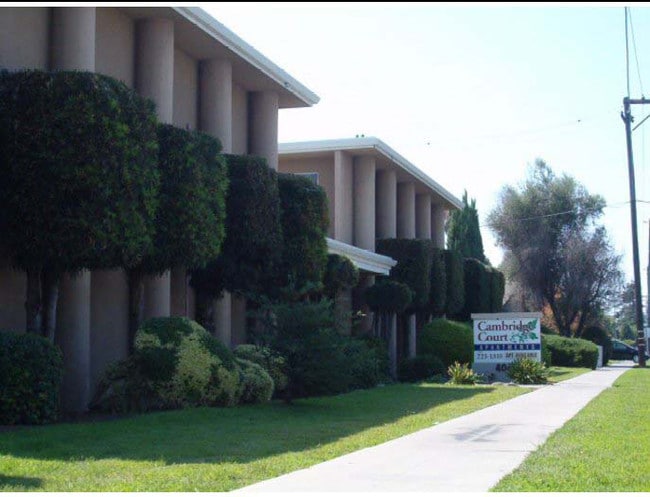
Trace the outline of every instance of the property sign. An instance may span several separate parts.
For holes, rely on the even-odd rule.
[[[473,371],[484,375],[489,379],[504,381],[509,381],[507,370],[510,364],[520,358],[529,358],[541,362],[541,313],[501,313],[497,314],[472,314],[474,337],[474,356]]]

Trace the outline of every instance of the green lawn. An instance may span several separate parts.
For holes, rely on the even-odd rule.
[[[613,387],[605,391],[590,403],[576,416],[555,433],[515,471],[503,479],[491,490],[502,492],[625,492],[650,491],[650,369],[634,369],[627,372],[615,382]]]
[[[290,406],[277,402],[267,405],[230,408],[202,408],[156,413],[109,421],[20,428],[0,433],[0,491],[227,491],[317,463],[352,451],[383,442],[514,397],[529,390],[510,386],[458,386],[434,384],[411,385],[397,384],[338,396],[301,400]]]
[[[550,366],[549,369],[549,383],[555,383],[567,380],[588,372],[593,371],[588,368],[572,368],[556,366]]]

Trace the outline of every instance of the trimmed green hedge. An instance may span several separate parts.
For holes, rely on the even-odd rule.
[[[286,371],[286,360],[269,348],[251,344],[243,344],[236,347],[233,352],[238,359],[243,359],[257,364],[264,368],[273,380],[275,388],[274,392],[278,394],[286,389],[288,383],[288,379]]]
[[[291,285],[297,290],[320,289],[327,264],[327,247],[326,238],[329,221],[327,198],[325,190],[307,178],[297,175],[279,173],[278,179],[283,239],[281,278],[279,284],[284,287]]]
[[[502,311],[503,305],[503,301],[505,290],[505,275],[493,267],[488,267],[487,270],[490,283],[490,294],[489,298],[490,302],[490,313],[498,313]]]
[[[379,279],[379,277],[377,282],[365,290],[365,299],[368,306],[372,311],[380,313],[401,313],[405,311],[411,303],[413,298],[413,293],[407,285],[390,279]]]
[[[598,350],[595,344],[587,340],[563,337],[558,335],[542,334],[542,344],[550,351],[551,357],[551,364],[555,366],[576,367],[585,367],[595,369],[597,366],[598,354]]]
[[[390,278],[398,282],[406,284],[413,293],[413,299],[408,309],[409,312],[426,311],[429,306],[431,291],[431,264],[430,245],[423,240],[407,239],[382,239],[377,241],[377,253],[391,257],[397,261],[397,265],[391,269]]]
[[[434,247],[430,244],[431,263],[430,268],[430,285],[429,306],[428,310],[433,316],[437,317],[441,316],[445,313],[447,297],[447,278],[445,260],[445,251]]]
[[[444,250],[444,256],[446,275],[446,287],[447,291],[445,313],[448,316],[454,316],[461,312],[465,303],[465,292],[464,269],[463,260],[462,256],[459,252],[451,250]]]
[[[611,358],[613,347],[611,338],[606,330],[599,326],[589,326],[584,329],[581,335],[581,338],[592,342],[595,344],[603,347],[603,365],[606,365]]]
[[[56,421],[59,411],[59,391],[63,375],[63,363],[61,351],[46,339],[38,335],[0,331],[0,424],[41,424]]]
[[[328,297],[333,298],[339,290],[353,288],[358,284],[359,278],[359,271],[349,258],[336,254],[329,254],[327,260],[327,264],[323,280],[324,288],[324,292]]]
[[[415,382],[424,380],[430,378],[435,375],[444,375],[447,369],[441,359],[433,355],[417,355],[416,357],[403,359],[398,366],[397,377],[400,382]]]
[[[467,324],[443,319],[435,319],[430,323],[425,325],[417,337],[417,342],[416,346],[419,355],[433,355],[439,357],[447,368],[457,361],[461,363],[473,363],[474,352],[473,331],[471,327]]]

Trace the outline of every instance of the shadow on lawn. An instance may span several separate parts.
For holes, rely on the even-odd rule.
[[[27,489],[32,488],[39,488],[42,484],[42,480],[38,478],[28,478],[24,477],[12,476],[5,475],[0,473],[0,490],[1,492],[3,487],[8,487],[12,488],[19,487]]]
[[[423,412],[431,408],[485,394],[495,390],[489,387],[424,386],[399,384],[335,396],[298,400],[292,405],[276,402],[264,405],[223,408],[200,408],[144,414],[116,420],[85,423],[72,423],[37,427],[0,433],[0,455],[47,460],[96,460],[107,459],[161,461],[169,464],[182,463],[241,463],[289,452],[305,451],[374,427],[380,427],[407,416]]]

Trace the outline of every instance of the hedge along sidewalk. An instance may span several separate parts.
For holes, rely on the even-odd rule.
[[[631,366],[621,365],[603,368],[557,384],[544,387],[505,402],[380,445],[366,449],[299,471],[240,489],[244,492],[267,491],[353,491],[418,491],[422,492],[447,491],[486,492],[504,476],[513,470],[553,432],[576,414],[590,401],[609,386]]]

